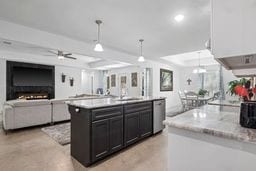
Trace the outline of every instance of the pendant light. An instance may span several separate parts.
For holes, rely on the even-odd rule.
[[[101,20],[97,20],[95,21],[98,26],[98,35],[97,42],[95,46],[94,51],[100,52],[104,51],[104,50],[101,44],[100,43],[100,24],[102,24],[102,21]]]
[[[140,44],[140,55],[138,59],[139,62],[144,62],[145,61],[145,57],[144,59],[142,51],[143,49],[142,48],[142,44],[144,40],[142,39],[139,40]]]
[[[197,74],[206,73],[206,69],[201,66],[200,61],[200,53],[201,53],[199,50],[198,54],[199,64],[198,68],[194,69],[193,72],[195,74]]]

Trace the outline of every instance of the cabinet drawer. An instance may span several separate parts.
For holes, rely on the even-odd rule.
[[[151,102],[146,102],[131,104],[124,105],[124,112],[125,114],[130,113],[137,112],[145,110],[152,110],[152,102],[150,101]]]
[[[92,119],[93,121],[102,119],[109,118],[121,115],[123,114],[123,107],[121,106],[116,106],[114,107],[110,107],[106,108],[96,109],[92,110]]]

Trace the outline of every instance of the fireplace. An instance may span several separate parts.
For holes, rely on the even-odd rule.
[[[42,92],[38,93],[16,93],[16,99],[20,99],[31,100],[43,99],[47,99],[49,98],[49,94],[46,92]]]
[[[7,61],[7,100],[20,99],[25,99],[29,100],[36,99],[50,99],[54,98],[55,90],[55,70],[54,66],[36,64]]]

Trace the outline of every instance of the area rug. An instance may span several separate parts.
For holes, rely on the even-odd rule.
[[[41,130],[44,132],[57,142],[62,145],[65,145],[70,143],[70,122],[68,123],[64,123],[56,125],[43,128]]]

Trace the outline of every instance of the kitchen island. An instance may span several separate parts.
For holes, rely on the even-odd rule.
[[[252,129],[244,128],[239,125],[239,113],[240,108],[236,106],[218,105],[206,105],[200,108],[188,111],[182,114],[172,118],[169,118],[163,122],[168,126],[168,130],[169,170],[176,171],[185,171],[189,170],[206,171],[232,171],[251,170],[255,170],[256,152],[256,130]]]
[[[71,155],[82,164],[85,166],[89,166],[89,165],[127,147],[128,146],[137,142],[153,134],[153,103],[158,100],[165,108],[165,98],[142,97],[140,98],[128,98],[116,99],[110,98],[85,100],[73,101],[68,103],[71,116]]]

